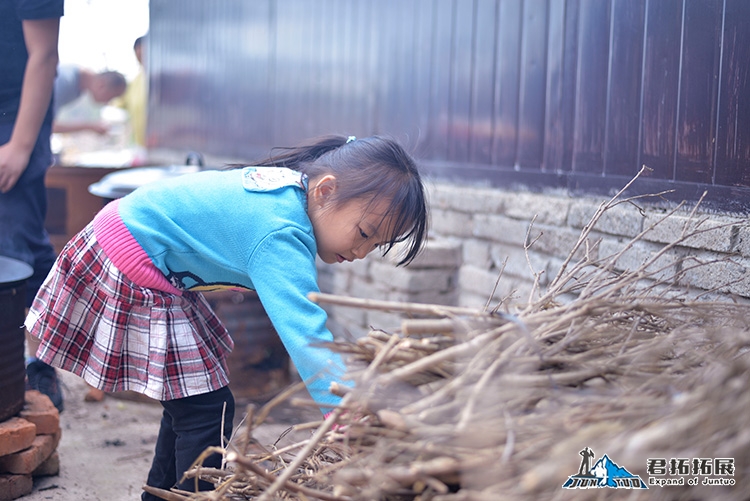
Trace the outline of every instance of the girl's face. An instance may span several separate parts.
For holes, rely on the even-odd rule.
[[[389,240],[385,232],[389,225],[384,213],[387,205],[384,201],[373,203],[365,199],[354,199],[335,208],[331,201],[336,189],[336,178],[329,174],[311,182],[308,194],[308,211],[316,238],[318,255],[326,263],[330,264],[364,258],[367,254]]]

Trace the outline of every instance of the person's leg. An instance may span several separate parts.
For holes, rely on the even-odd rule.
[[[176,435],[172,427],[172,418],[165,408],[162,415],[160,428],[155,449],[155,453],[147,479],[147,485],[161,489],[168,490],[176,484],[177,478],[175,456],[175,449]],[[141,497],[143,501],[157,501],[161,499],[148,493],[143,492]]]
[[[222,445],[222,437],[230,438],[232,431],[235,405],[233,395],[227,386],[219,390],[210,393],[188,398],[192,400],[181,412],[175,412],[173,425],[177,436],[175,455],[176,459],[176,468],[179,481],[185,471],[189,470],[197,458],[209,447]],[[218,454],[213,454],[203,461],[204,466],[209,467],[220,468],[222,457]],[[178,483],[178,488],[188,491],[195,491],[195,479],[190,479]],[[214,487],[207,482],[201,480],[198,484],[198,490],[210,490]],[[222,414],[225,426],[222,431]]]
[[[39,288],[53,265],[56,255],[44,226],[47,208],[47,195],[44,180],[45,175],[52,162],[49,140],[51,130],[50,125],[43,125],[26,169],[10,192],[0,194],[0,255],[18,259],[32,266],[33,274],[27,281],[26,308],[30,306]],[[29,388],[38,390],[48,395],[59,411],[63,411],[63,399],[55,369],[35,359],[38,342],[27,335],[28,346],[27,383]],[[0,124],[0,144],[7,142],[12,132],[13,124]]]
[[[64,410],[63,396],[59,380],[55,368],[33,357],[28,357],[26,367],[26,389],[34,389],[48,396],[53,405],[58,409],[58,413]],[[30,335],[26,339],[33,339]]]
[[[208,447],[221,445],[222,436],[228,439],[231,435],[234,416],[234,399],[228,386],[219,390],[205,394],[174,400],[161,402],[165,410],[160,431],[155,458],[147,481],[147,485],[167,490],[174,486],[187,491],[195,491],[195,479],[190,479],[180,482],[183,474]],[[221,466],[221,455],[213,454],[203,461],[204,466],[217,468]],[[214,487],[209,482],[199,481],[198,490],[210,490]],[[159,499],[145,493],[141,496],[143,501],[149,501]],[[220,428],[223,415],[224,429]],[[171,454],[167,449],[171,446]]]
[[[43,125],[40,131],[39,137],[29,159],[28,165],[14,187],[9,192],[0,194],[0,254],[26,262],[33,267],[33,275],[27,279],[26,308],[30,307],[35,295],[51,269],[56,258],[56,253],[50,241],[45,226],[47,210],[47,191],[45,183],[45,175],[52,163],[52,156],[49,143],[50,125]],[[8,129],[5,123],[0,128],[0,144],[6,143],[13,126]]]
[[[19,187],[24,199],[24,211],[27,216],[23,218],[23,228],[18,233],[32,256],[32,265],[35,273],[27,280],[27,307],[31,306],[33,299],[54,263],[56,254],[50,242],[44,226],[46,211],[46,188],[42,176],[28,181]],[[63,396],[55,368],[36,359],[36,355],[39,345],[39,340],[27,334],[27,349],[29,356],[27,363],[27,381],[29,389],[35,389],[47,395],[60,412],[64,410]]]

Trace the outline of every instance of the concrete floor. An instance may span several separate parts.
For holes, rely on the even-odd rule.
[[[58,370],[63,386],[65,409],[61,416],[62,438],[57,450],[60,457],[60,474],[56,476],[36,478],[33,493],[19,499],[26,501],[134,501],[139,499],[150,465],[158,431],[162,408],[158,403],[125,399],[108,396],[100,403],[83,402],[88,387],[82,380],[68,373]],[[294,422],[305,422],[320,418],[318,411],[302,410],[281,406],[254,435],[262,444],[273,444]],[[238,399],[236,425],[242,417],[247,403]],[[285,436],[280,445],[300,438]]]

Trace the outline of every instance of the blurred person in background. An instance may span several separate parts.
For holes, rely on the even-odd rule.
[[[44,226],[47,207],[47,196],[44,180],[46,172],[52,163],[50,140],[53,119],[52,100],[53,88],[58,60],[58,40],[60,19],[64,9],[63,0],[1,0],[0,5],[0,254],[23,261],[32,266],[33,272],[27,283],[26,307],[29,306],[54,262],[56,255]],[[59,411],[63,410],[63,399],[55,369],[34,357],[40,341],[27,336],[29,358],[27,362],[27,386],[47,394]]]
[[[105,105],[125,93],[127,85],[125,77],[117,71],[106,71],[98,73],[73,65],[59,65],[54,86],[54,118],[53,132],[60,133],[90,131],[105,135],[109,130],[109,126],[101,120],[99,109],[95,109],[76,113],[70,111],[66,117],[64,111],[76,108],[79,103],[82,108],[86,106],[85,100],[89,99],[98,105]]]
[[[136,39],[133,47],[136,58],[139,64],[139,71],[135,78],[127,84],[127,88],[122,96],[114,100],[112,104],[123,109],[128,113],[131,131],[131,142],[136,146],[146,148],[147,105],[148,93],[148,81],[145,70],[145,64],[146,36],[144,35]]]

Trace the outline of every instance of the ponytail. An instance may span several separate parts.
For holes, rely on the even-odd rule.
[[[310,143],[304,144],[294,147],[278,147],[272,148],[272,156],[249,165],[262,166],[286,167],[295,170],[301,170],[301,166],[313,162],[325,154],[337,149],[347,143],[347,137],[338,135],[328,135],[312,139]],[[274,154],[277,150],[281,153]]]

